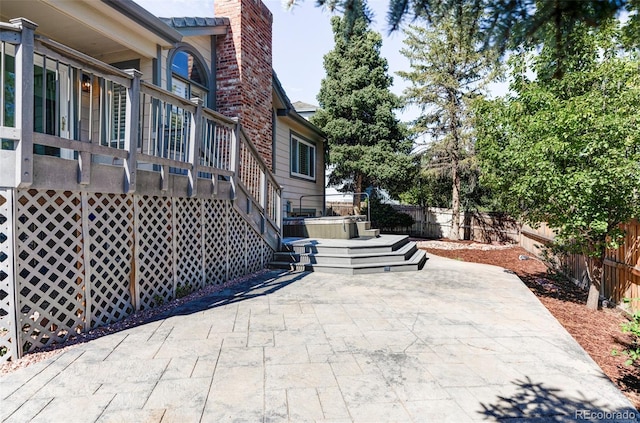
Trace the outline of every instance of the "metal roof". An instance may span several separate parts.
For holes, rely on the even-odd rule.
[[[159,18],[164,23],[178,31],[185,36],[212,35],[225,35],[228,31],[230,20],[226,17],[172,17],[168,18]]]
[[[165,23],[174,28],[196,28],[211,27],[224,26],[229,24],[229,18],[223,17],[178,17],[162,18],[162,17],[158,19],[161,19]]]

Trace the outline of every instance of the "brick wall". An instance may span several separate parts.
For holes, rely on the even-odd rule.
[[[226,37],[218,42],[217,51],[217,103],[219,112],[227,116],[238,117],[247,134],[270,167],[272,160],[272,14],[260,0],[215,0],[214,5],[215,16],[230,18],[230,30]]]

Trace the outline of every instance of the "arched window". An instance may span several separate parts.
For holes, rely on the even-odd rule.
[[[178,49],[173,55],[171,59],[171,91],[179,96],[190,99],[196,97],[202,99],[203,103],[207,106],[208,82],[208,73],[204,64],[196,55],[189,51],[184,49]]]

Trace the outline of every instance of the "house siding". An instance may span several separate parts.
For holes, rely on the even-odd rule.
[[[212,68],[211,57],[211,43],[210,36],[191,36],[183,38],[183,42],[184,42],[194,47],[204,58],[207,69],[211,72]]]
[[[279,118],[276,123],[276,170],[275,174],[278,182],[283,188],[282,196],[283,216],[287,216],[287,202],[291,203],[291,210],[300,208],[300,197],[304,195],[324,195],[324,168],[323,139],[303,126],[285,118]],[[290,175],[290,138],[292,132],[306,140],[316,144],[316,180],[313,181],[295,177]],[[324,201],[323,197],[311,197],[302,199],[302,209],[315,208],[317,217],[322,213]]]

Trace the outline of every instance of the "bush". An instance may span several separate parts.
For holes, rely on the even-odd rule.
[[[627,356],[628,358],[625,362],[626,365],[632,365],[636,363],[640,357],[640,311],[636,311],[631,314],[629,322],[621,324],[621,331],[625,334],[631,334],[633,337],[632,345],[630,348],[620,351],[614,349],[612,352],[613,355],[617,355],[621,353]],[[633,301],[639,299],[632,299],[626,298],[622,301],[626,303],[630,303]]]
[[[379,200],[373,199],[371,201],[371,219],[372,227],[382,230],[388,230],[392,231],[401,228],[407,228],[412,226],[415,222],[412,216],[395,210],[392,205],[380,202]],[[362,210],[362,214],[367,214],[367,206]]]
[[[176,289],[176,299],[179,299],[184,297],[188,295],[192,292],[192,288],[190,284],[186,284],[182,285],[179,285]]]

